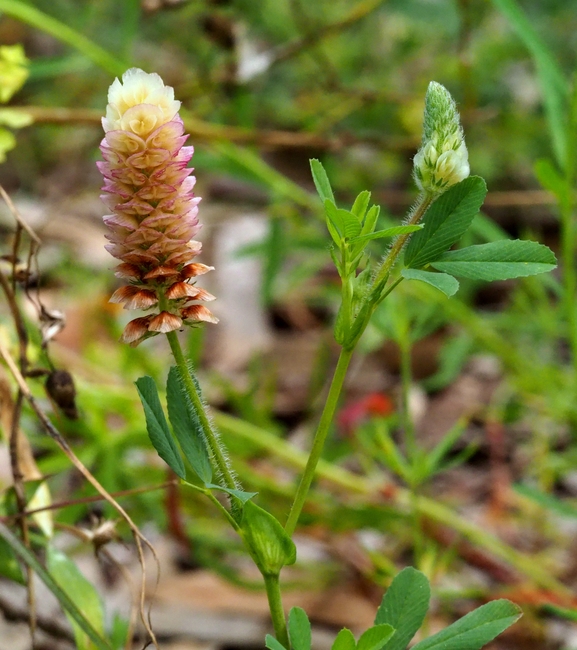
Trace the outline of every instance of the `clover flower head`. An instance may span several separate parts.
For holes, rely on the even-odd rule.
[[[415,181],[421,190],[436,194],[440,194],[453,185],[463,180],[469,176],[470,170],[468,160],[468,152],[465,144],[463,131],[459,120],[459,116],[455,103],[450,94],[442,85],[436,82],[430,82],[425,99],[423,138],[421,147],[414,158],[414,175]]]
[[[116,275],[129,282],[115,291],[110,300],[124,305],[126,309],[150,310],[149,314],[130,321],[124,330],[122,340],[134,346],[149,337],[202,322],[219,322],[202,303],[215,297],[194,285],[195,278],[211,270],[209,266],[193,261],[201,250],[201,244],[193,239],[200,227],[197,219],[199,198],[193,195],[195,179],[188,164],[193,154],[193,147],[183,145],[187,138],[179,113],[180,103],[174,99],[174,89],[165,85],[157,74],[149,74],[133,67],[111,85],[108,96],[109,102],[103,124],[105,135],[100,147],[104,160],[96,164],[104,177],[102,199],[111,212],[103,218],[109,230],[107,250],[121,262],[116,268]]]

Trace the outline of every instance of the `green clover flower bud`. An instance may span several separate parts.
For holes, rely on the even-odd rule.
[[[465,144],[463,131],[459,121],[459,116],[455,103],[450,94],[442,85],[436,82],[430,82],[425,99],[423,138],[421,147],[414,158],[414,179],[420,189],[429,193],[440,194],[453,185],[467,178],[470,172],[467,149]]]

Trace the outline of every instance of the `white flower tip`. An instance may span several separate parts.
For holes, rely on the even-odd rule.
[[[103,121],[103,125],[105,132],[121,129],[131,131],[134,127],[140,136],[144,136],[146,128],[155,128],[173,119],[180,109],[180,102],[174,99],[174,91],[172,87],[166,86],[159,75],[155,73],[147,73],[138,68],[131,68],[124,73],[121,82],[117,77],[109,88],[107,114]],[[124,120],[125,113],[136,106],[140,106],[139,120],[132,119]],[[146,112],[150,113],[150,119],[143,119]]]

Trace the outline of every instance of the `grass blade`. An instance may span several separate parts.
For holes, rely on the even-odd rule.
[[[569,95],[569,86],[561,70],[552,54],[540,37],[530,20],[524,13],[515,0],[493,0],[493,4],[506,16],[514,30],[530,52],[535,62],[541,88],[549,128],[553,142],[553,147],[557,161],[561,167],[565,167],[567,153],[566,126],[567,103]]]
[[[17,0],[0,0],[0,11],[54,37],[58,40],[71,46],[83,54],[98,66],[114,76],[120,76],[129,67],[125,62],[121,61],[82,34],[56,19],[28,4]]]

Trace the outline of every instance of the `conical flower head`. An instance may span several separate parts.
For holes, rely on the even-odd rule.
[[[470,172],[468,160],[468,154],[458,113],[455,103],[447,89],[437,82],[430,82],[425,100],[423,135],[422,145],[414,159],[414,178],[419,188],[424,191],[435,194],[440,194],[453,185],[467,178]]]
[[[124,331],[123,340],[135,346],[146,338],[178,329],[183,325],[216,320],[207,309],[190,309],[199,301],[214,299],[208,292],[196,288],[193,283],[195,277],[212,269],[193,260],[201,252],[201,244],[193,239],[199,228],[197,215],[200,198],[193,195],[195,180],[188,165],[193,153],[193,147],[184,145],[187,138],[182,121],[178,114],[180,103],[174,99],[174,90],[164,84],[160,76],[132,68],[124,74],[120,82],[117,78],[109,89],[106,117],[102,121],[105,133],[100,147],[104,160],[96,164],[104,177],[102,199],[111,212],[103,218],[109,230],[107,250],[121,262],[116,268],[116,275],[130,282],[113,293],[111,301],[123,304],[126,309],[152,310],[150,314],[131,321]]]

